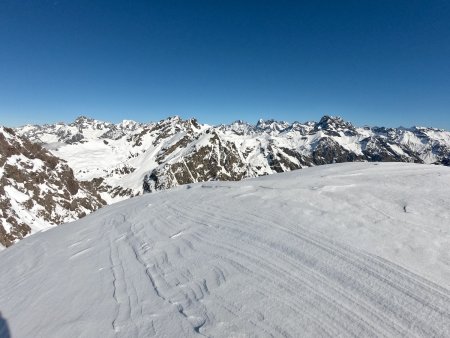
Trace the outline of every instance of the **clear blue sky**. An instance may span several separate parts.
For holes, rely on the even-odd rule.
[[[37,0],[0,0],[0,124],[13,126],[28,123],[70,121],[80,114],[115,122],[125,119],[152,121],[176,114],[186,117],[196,117],[202,122],[214,124],[225,123],[238,119],[254,122],[260,117],[292,121],[318,120],[324,114],[339,115],[356,124],[398,126],[425,125],[450,129],[450,0],[401,1],[390,0],[320,1],[240,1],[226,0],[193,1]]]

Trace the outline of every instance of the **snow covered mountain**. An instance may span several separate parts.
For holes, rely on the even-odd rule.
[[[67,161],[77,179],[94,184],[105,200],[110,203],[148,192],[165,189],[184,184],[214,180],[236,181],[244,178],[260,176],[323,164],[359,161],[388,161],[443,164],[450,165],[450,132],[431,128],[357,128],[337,117],[324,116],[319,122],[293,123],[260,120],[255,126],[239,120],[229,125],[211,126],[200,123],[194,119],[184,120],[174,117],[156,123],[142,124],[131,121],[113,124],[82,117],[77,118],[73,123],[38,126],[30,125],[17,129],[17,133],[32,141],[40,143],[55,155]]]
[[[193,184],[145,195],[105,207],[81,220],[30,236],[0,253],[0,307],[4,333],[15,337],[228,337],[232,336],[297,337],[450,337],[450,196],[448,192],[450,167],[397,163],[346,163],[329,165],[237,182],[212,182]]]
[[[88,183],[77,181],[67,163],[54,156],[39,145],[31,142],[24,138],[17,135],[12,129],[0,127],[0,248],[9,246],[26,235],[63,223],[75,220],[99,208],[105,203]]]

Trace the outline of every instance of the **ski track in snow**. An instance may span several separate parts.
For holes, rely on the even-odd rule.
[[[403,239],[382,237],[358,236],[342,239],[354,228],[342,229],[333,202],[344,204],[341,213],[358,211],[370,221],[382,217],[374,229],[385,229],[399,225],[401,234],[419,221],[418,215],[405,215],[402,203],[416,202],[397,189],[393,182],[413,184],[419,178],[439,177],[430,194],[423,193],[422,200],[434,203],[432,211],[441,215],[424,217],[430,223],[418,225],[426,231],[440,235],[439,248],[448,248],[449,238],[435,219],[449,219],[445,208],[450,199],[436,189],[445,181],[450,182],[450,169],[429,166],[346,164],[234,183],[204,183],[148,195],[105,208],[81,220],[26,239],[0,254],[0,310],[11,327],[12,337],[129,337],[248,336],[287,337],[310,336],[333,337],[450,337],[450,292],[445,281],[449,273],[449,262],[441,262],[442,276],[428,272],[427,279],[420,275],[428,262],[403,259],[410,254],[406,245],[399,246],[398,257],[390,252],[380,255],[373,247],[383,242],[390,246]],[[398,201],[397,214],[380,204],[384,200],[389,206]],[[325,223],[335,221],[329,228],[315,226],[310,220]],[[424,251],[425,258],[435,259],[436,253]],[[320,203],[328,203],[330,209],[323,208]],[[371,187],[368,200],[365,187]],[[347,222],[357,219],[347,215]],[[380,185],[380,176],[386,180]]]

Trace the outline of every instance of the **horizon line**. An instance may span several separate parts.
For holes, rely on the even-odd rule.
[[[297,120],[291,121],[272,118],[266,119],[261,118],[257,119],[256,123],[250,123],[246,120],[240,119],[235,120],[229,123],[209,124],[200,122],[198,118],[194,117],[184,118],[178,114],[170,115],[162,119],[144,122],[132,119],[124,119],[118,122],[109,121],[88,116],[85,114],[79,114],[72,122],[60,120],[62,121],[39,123],[28,123],[16,126],[9,126],[0,124],[0,126],[16,129],[22,128],[28,126],[41,126],[61,124],[68,125],[74,123],[79,119],[83,118],[87,120],[90,120],[117,125],[127,121],[134,122],[140,124],[146,124],[157,123],[176,118],[178,118],[182,121],[194,120],[204,125],[208,125],[212,127],[228,126],[234,123],[240,123],[252,126],[256,126],[260,123],[265,122],[288,123],[290,126],[296,123],[301,124],[318,123],[325,118],[332,118],[339,119],[346,123],[350,123],[353,127],[360,128],[366,128],[364,127],[375,128],[400,129],[410,130],[408,129],[421,128],[433,129],[443,131],[450,131],[444,128],[439,128],[434,126],[414,125],[407,127],[403,126],[389,127],[382,125],[372,125],[370,124],[356,125],[351,122],[338,115],[326,114],[322,115],[319,120],[309,120],[302,122]]]

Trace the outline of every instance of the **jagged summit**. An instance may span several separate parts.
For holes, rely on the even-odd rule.
[[[75,119],[73,123],[77,124],[89,122],[93,122],[96,121],[92,118],[86,117],[85,115],[81,115],[79,116]]]
[[[328,128],[336,128],[334,129],[340,128],[344,128],[348,127],[353,128],[352,124],[343,120],[342,118],[338,116],[334,116],[324,115],[316,125],[320,126],[325,129]]]
[[[290,124],[287,122],[283,121],[279,121],[272,119],[267,120],[259,119],[255,126],[256,130],[257,129],[270,132],[274,131],[279,132],[288,128]]]
[[[325,115],[320,120],[314,127],[314,131],[322,131],[328,135],[333,136],[339,136],[343,135],[350,136],[356,136],[356,131],[354,127],[351,123],[344,121],[341,117],[337,117]]]

